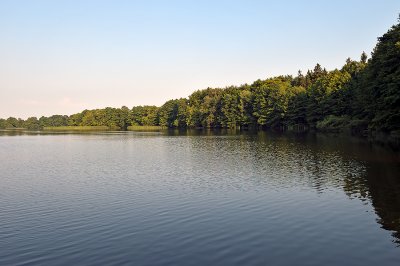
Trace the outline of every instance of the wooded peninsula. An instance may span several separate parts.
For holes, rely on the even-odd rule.
[[[132,128],[146,126],[150,128],[164,127],[169,128],[244,128],[266,129],[270,128],[283,130],[292,129],[298,130],[345,131],[364,134],[374,132],[382,132],[395,136],[400,136],[400,17],[398,24],[394,25],[383,36],[379,38],[370,58],[363,52],[359,60],[347,59],[342,68],[329,71],[317,64],[313,69],[304,74],[300,70],[296,76],[280,76],[256,81],[251,84],[221,88],[209,88],[193,92],[188,98],[169,100],[160,107],[154,106],[136,106],[130,109],[128,107],[87,110],[71,115],[53,115],[49,117],[30,117],[25,120],[12,117],[0,120],[0,129],[13,129],[22,128],[30,130],[39,130],[48,128],[61,127],[80,129],[90,128],[126,130]]]

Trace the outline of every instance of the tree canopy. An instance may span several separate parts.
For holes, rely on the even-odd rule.
[[[327,70],[318,64],[304,75],[300,70],[296,76],[281,76],[255,81],[251,84],[221,88],[210,88],[195,91],[187,98],[169,100],[160,107],[154,106],[136,106],[130,109],[128,107],[87,110],[71,115],[53,115],[49,117],[31,117],[25,120],[12,117],[0,120],[0,128],[24,128],[35,130],[50,126],[105,126],[116,129],[126,130],[128,126],[160,126],[172,128],[200,127],[221,128],[276,128],[285,129],[295,127],[324,130],[339,130],[345,127],[360,131],[369,130],[388,132],[400,132],[400,24],[395,24],[389,31],[379,38],[370,60],[364,51],[358,60],[347,59],[341,69]]]

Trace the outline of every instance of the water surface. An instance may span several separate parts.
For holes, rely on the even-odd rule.
[[[268,265],[400,265],[400,154],[369,143],[364,140],[320,135],[271,134],[266,132],[246,133],[187,131],[183,132],[112,132],[77,134],[64,133],[52,134],[0,133],[0,265]]]

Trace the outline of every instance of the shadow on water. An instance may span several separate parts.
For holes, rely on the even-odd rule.
[[[355,160],[361,162],[365,168],[361,175],[348,175],[343,178],[343,189],[350,198],[358,198],[363,201],[369,201],[372,205],[378,217],[377,221],[382,228],[392,232],[393,240],[400,247],[400,154],[379,144],[368,142],[366,139],[354,138],[346,136],[315,134],[291,136],[301,142],[307,143],[308,147],[313,147],[316,157],[321,158],[321,153],[337,153],[341,158]]]
[[[371,143],[364,139],[346,137],[330,135],[313,135],[303,138],[314,138],[316,146],[322,147],[325,151],[338,152],[342,158],[347,158],[354,159],[363,163],[366,169],[361,176],[353,176],[349,175],[344,178],[344,184],[343,189],[350,198],[358,198],[363,201],[368,200],[372,205],[378,217],[377,221],[382,228],[393,232],[394,241],[399,247],[400,243],[400,154],[379,144]]]
[[[393,232],[392,235],[396,244],[400,247],[400,182],[399,178],[400,168],[398,162],[389,161],[385,163],[381,161],[369,161],[367,167],[365,174],[362,178],[357,178],[347,177],[345,180],[344,190],[349,197],[356,197],[362,200],[369,200],[374,208],[375,212],[379,218],[376,221],[385,229]]]
[[[313,162],[306,167],[313,167],[307,170],[313,172],[313,176],[304,177],[311,185],[317,192],[322,193],[327,187],[340,186],[349,198],[371,203],[378,218],[376,222],[384,229],[392,232],[393,242],[400,247],[400,153],[376,143],[372,143],[365,139],[361,138],[338,135],[302,133],[283,133],[259,131],[240,131],[223,129],[221,130],[171,130],[164,134],[171,136],[195,136],[212,137],[227,136],[254,140],[254,142],[245,142],[246,148],[252,149],[256,157],[262,157],[276,164],[280,162],[274,158],[267,158],[269,153],[273,156],[293,156],[298,161],[297,168],[302,169],[302,158],[306,157]],[[329,172],[329,166],[335,164],[335,171],[340,168],[348,168],[344,172]],[[275,145],[279,145],[279,149],[274,149]],[[286,164],[281,167],[291,167]],[[266,144],[260,146],[260,142]],[[278,178],[285,178],[283,175]]]
[[[393,240],[400,247],[400,156],[399,152],[388,149],[379,144],[371,143],[364,139],[324,135],[308,136],[314,138],[316,146],[322,147],[325,151],[338,152],[342,158],[354,159],[361,162],[366,167],[361,176],[353,176],[351,175],[345,176],[343,189],[350,198],[358,198],[363,201],[369,201],[372,205],[378,217],[377,221],[382,228],[392,232]]]
[[[289,136],[300,142],[305,143],[314,150],[315,158],[322,158],[324,153],[337,154],[346,160],[354,160],[362,163],[365,171],[358,171],[361,175],[354,175],[350,174],[344,177],[343,182],[343,189],[350,198],[357,198],[363,201],[369,201],[372,205],[378,217],[377,221],[384,230],[392,231],[393,241],[400,247],[400,153],[376,143],[372,143],[360,138],[336,135],[312,134],[297,134]]]
[[[384,229],[392,232],[393,240],[400,247],[400,153],[386,148],[377,144],[370,143],[366,139],[354,138],[346,136],[303,133],[279,133],[260,131],[241,131],[222,129],[220,130],[166,130],[148,133],[152,136],[157,135],[172,137],[187,137],[233,138],[237,140],[232,147],[225,143],[217,144],[222,146],[215,147],[216,142],[196,142],[194,138],[190,145],[207,145],[203,147],[194,147],[198,150],[201,149],[214,150],[223,152],[234,153],[239,151],[238,156],[250,155],[250,158],[241,158],[249,164],[254,163],[254,167],[261,167],[256,162],[262,161],[267,169],[269,164],[277,165],[286,171],[296,172],[302,184],[309,183],[319,194],[332,187],[337,187],[343,190],[348,197],[371,203],[377,216],[377,222]],[[146,136],[146,132],[46,132],[0,131],[0,136],[45,135],[74,134],[98,134],[113,135],[118,134],[133,135],[138,134]],[[283,175],[277,175],[277,182],[294,183],[293,175]],[[258,186],[263,186],[265,181],[260,180],[252,180]],[[288,155],[291,160],[284,160]],[[293,164],[284,164],[288,161]],[[246,154],[246,150],[252,151]],[[304,173],[312,173],[311,176]],[[309,163],[304,163],[305,159]]]

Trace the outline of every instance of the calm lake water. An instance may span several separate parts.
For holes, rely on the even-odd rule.
[[[188,132],[156,132],[150,133],[120,132],[73,134],[48,134],[0,133],[0,265],[386,265],[400,265],[400,154],[359,139],[344,138],[336,136],[258,133]]]

